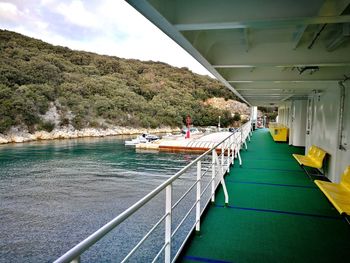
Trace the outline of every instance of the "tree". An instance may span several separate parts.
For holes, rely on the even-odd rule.
[[[241,121],[241,115],[237,112],[235,112],[233,117],[233,121]]]

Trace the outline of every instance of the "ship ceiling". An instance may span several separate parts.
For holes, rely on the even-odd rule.
[[[215,76],[243,100],[252,105],[262,106],[271,105],[277,105],[287,100],[306,98],[310,93],[332,87],[346,75],[350,75],[350,0],[267,0],[263,1],[257,0],[222,0],[218,1],[204,0],[152,0],[146,1],[126,0],[133,6],[179,44],[193,56]]]

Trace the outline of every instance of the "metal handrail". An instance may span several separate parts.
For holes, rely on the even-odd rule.
[[[177,200],[175,204],[172,205],[172,209],[176,208],[176,207],[187,195],[194,187],[195,186],[197,185],[198,181],[195,181],[185,193]]]
[[[196,206],[198,202],[197,200],[190,208],[189,210],[183,218],[175,229],[174,231],[173,231],[171,236],[173,237],[177,232],[182,225],[184,221],[185,221]]]
[[[209,172],[211,171],[211,167],[209,167],[203,171],[202,176],[203,177]]]
[[[193,162],[197,162],[208,152],[211,152],[209,150],[197,158],[191,163],[187,165],[173,176],[164,182],[151,192],[145,196],[136,203],[123,212],[118,216],[102,227],[87,238],[71,249],[59,258],[53,262],[55,263],[70,262],[74,260],[90,247],[93,245],[118,225],[124,221],[142,207],[149,201],[163,190],[189,169],[191,168]]]
[[[155,257],[152,262],[152,263],[156,262],[156,261],[159,257],[161,254],[165,249],[168,244],[169,243],[164,243],[164,244]]]
[[[215,178],[212,178],[204,188],[203,193],[202,191],[201,196],[203,196],[206,190],[210,187],[212,182]]]
[[[199,156],[193,161],[187,165],[174,175],[161,184],[152,191],[122,213],[85,239],[56,260],[53,263],[72,262],[72,261],[79,262],[80,260],[80,255],[83,253],[112,230],[132,215],[164,190],[169,188],[170,194],[172,190],[170,188],[175,180],[188,171],[211,153],[216,152],[221,144],[221,165],[218,154],[216,156],[216,160],[211,163],[207,163],[214,169],[212,172],[212,177],[207,188],[206,186],[202,193],[197,193],[197,198],[202,196],[216,178],[219,179],[212,188],[212,192],[205,206],[215,197],[215,190],[220,183],[222,182],[226,196],[227,193],[223,179],[225,168],[228,170],[229,164],[226,168],[226,162],[224,162],[224,154],[227,149],[230,154],[230,148],[232,148],[232,160],[234,159],[233,143],[225,143],[229,140],[234,140],[233,135],[236,133],[232,133],[216,145]],[[171,202],[171,194],[170,197],[170,214],[168,211],[128,254],[123,260],[124,261],[132,255],[136,250],[165,218],[166,222],[171,222],[171,213],[172,209]],[[171,262],[171,253],[169,253],[171,248],[171,238],[172,234],[170,229],[170,241],[166,240],[160,251],[157,254],[153,261],[155,261],[161,254],[164,250],[167,258],[165,262]],[[244,134],[245,140],[249,135],[251,129],[250,121],[240,128],[241,134],[241,144],[243,141],[243,132]],[[197,199],[192,207],[185,217],[187,217],[194,207],[200,205]],[[191,187],[192,190],[195,185],[200,184],[201,179],[198,180]],[[181,243],[180,249],[184,246],[184,242],[189,238],[189,233],[182,244]],[[198,224],[197,219],[190,231],[192,231]],[[227,157],[227,163],[230,164],[231,156]],[[184,220],[182,220],[176,230],[177,231]],[[177,251],[174,259],[178,257],[179,251]],[[203,214],[203,209],[200,213],[199,217]],[[179,205],[177,202],[175,206]],[[185,195],[189,192],[188,190]],[[169,231],[167,228],[166,232]],[[227,199],[225,195],[225,200]]]
[[[126,260],[130,258],[143,243],[152,233],[165,219],[168,214],[165,214],[147,233],[138,243],[129,253],[123,260],[122,263],[125,262],[126,262]]]

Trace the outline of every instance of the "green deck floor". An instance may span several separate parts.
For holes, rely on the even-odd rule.
[[[229,207],[224,207],[224,199],[222,189],[217,192],[215,204],[210,207],[201,224],[201,233],[192,238],[179,261],[184,262],[324,262],[350,262],[350,226],[339,215],[316,186],[307,176],[292,157],[291,153],[303,153],[304,149],[292,147],[284,143],[274,143],[267,129],[255,131],[248,145],[248,151],[242,150],[241,154],[243,162],[242,168],[238,167],[237,162],[225,179],[230,198]]]

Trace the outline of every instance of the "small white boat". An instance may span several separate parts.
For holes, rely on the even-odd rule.
[[[196,128],[195,127],[191,127],[190,130],[190,134],[198,134],[203,133],[201,132]],[[189,128],[183,128],[181,131],[182,134],[186,134],[188,129]]]
[[[125,145],[128,146],[133,146],[142,143],[147,143],[158,140],[159,138],[158,136],[150,134],[146,134],[144,133],[136,138],[128,141],[125,141]]]

